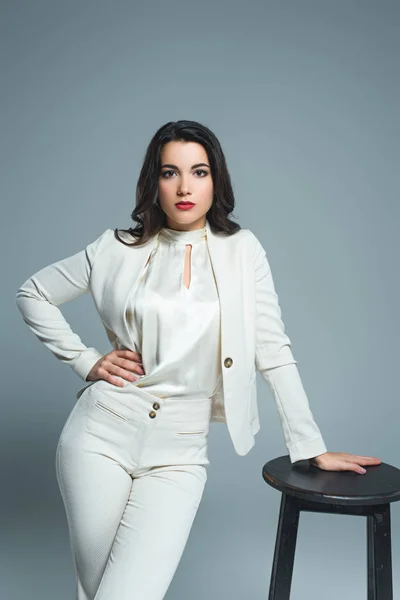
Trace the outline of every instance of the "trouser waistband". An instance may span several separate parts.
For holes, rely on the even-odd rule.
[[[122,388],[114,385],[104,380],[99,380],[90,385],[90,396],[96,395],[99,399],[103,394],[110,397],[121,405],[121,409],[134,413],[146,414],[150,415],[151,411],[161,414],[168,420],[176,423],[180,422],[195,421],[210,421],[212,406],[212,401],[211,397],[192,398],[173,396],[159,397],[144,389],[128,383]]]

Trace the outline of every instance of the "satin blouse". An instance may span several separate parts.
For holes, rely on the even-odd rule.
[[[132,339],[132,348],[141,354],[145,374],[133,384],[158,397],[200,398],[212,397],[222,383],[220,336],[220,306],[216,283],[208,250],[206,228],[189,231],[179,231],[164,227],[159,233],[157,242],[128,301],[126,316]],[[184,284],[185,250],[188,243],[191,247],[189,289]]]

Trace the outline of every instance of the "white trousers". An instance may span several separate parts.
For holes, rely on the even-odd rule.
[[[56,451],[56,470],[58,483],[65,508],[76,575],[76,600],[162,600],[176,571],[190,532],[203,492],[207,477],[206,467],[209,463],[207,451],[212,399],[159,398],[129,383],[122,389],[101,379],[86,388],[73,408],[61,432]]]

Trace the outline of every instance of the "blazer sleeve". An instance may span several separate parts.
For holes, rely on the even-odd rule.
[[[104,354],[93,347],[87,347],[82,341],[78,334],[73,331],[61,312],[58,306],[77,297],[89,291],[92,267],[101,246],[113,230],[108,228],[98,237],[79,252],[71,256],[44,267],[26,280],[17,291],[16,298],[17,307],[21,313],[24,321],[41,342],[50,350],[57,359],[70,366],[75,373],[84,380],[93,366]]]
[[[327,451],[322,435],[313,417],[297,366],[297,362],[294,358],[291,349],[291,341],[286,333],[270,267],[264,248],[256,237],[252,233],[256,247],[254,263],[255,282],[256,320],[256,355],[255,359],[256,367],[268,385],[274,397],[291,463],[317,456]]]

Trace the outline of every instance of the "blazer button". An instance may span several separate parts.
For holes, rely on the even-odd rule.
[[[232,366],[233,362],[232,358],[228,357],[224,360],[224,366],[228,368]]]
[[[156,416],[157,413],[154,411],[150,411],[149,416],[151,418],[157,417]]]
[[[157,410],[161,407],[160,406],[158,402],[154,402],[153,407],[156,411]]]

